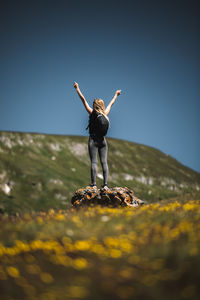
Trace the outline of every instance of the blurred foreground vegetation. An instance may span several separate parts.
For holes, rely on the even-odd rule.
[[[47,212],[27,213],[17,217],[5,215],[1,216],[0,227],[0,283],[1,299],[9,300],[14,299],[46,299],[50,300],[73,299],[163,299],[199,299],[200,291],[199,281],[200,275],[200,200],[182,201],[162,201],[135,209],[127,207],[123,208],[114,208],[92,207],[78,210],[72,209],[56,211],[52,209]]]

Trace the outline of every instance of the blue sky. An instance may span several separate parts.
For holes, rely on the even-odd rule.
[[[73,135],[87,135],[88,116],[73,86],[74,81],[78,82],[81,90],[91,106],[94,98],[102,98],[107,105],[118,88],[123,91],[117,99],[110,112],[111,127],[108,136],[127,140],[155,147],[172,156],[185,165],[200,172],[200,140],[199,136],[200,128],[199,115],[200,111],[199,90],[199,55],[200,51],[198,11],[197,6],[198,1],[149,1],[145,0],[131,1],[71,1],[18,1],[5,1],[1,4],[0,17],[0,130]]]

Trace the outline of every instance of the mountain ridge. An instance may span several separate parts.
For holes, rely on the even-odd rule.
[[[149,148],[155,149],[159,151],[165,155],[166,155],[172,158],[182,165],[183,166],[199,174],[200,176],[200,172],[199,172],[191,167],[181,162],[176,158],[160,149],[153,146],[152,146],[145,144],[128,140],[122,138],[110,137],[108,134],[106,138],[107,138],[115,140],[124,142],[128,142],[139,145],[148,147]],[[0,130],[0,133],[4,132],[7,133],[15,133],[28,134],[43,135],[56,136],[60,136],[67,137],[65,136],[74,137],[81,137],[88,138],[88,135],[81,135],[81,136],[77,134],[67,134],[51,133],[26,131],[18,131],[4,130]]]

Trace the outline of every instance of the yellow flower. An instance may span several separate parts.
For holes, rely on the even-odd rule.
[[[196,209],[196,206],[192,203],[185,203],[187,204],[183,205],[183,208],[187,211],[191,211]]]
[[[48,212],[49,215],[51,216],[55,214],[55,213],[54,209],[50,209]]]
[[[43,271],[40,275],[41,280],[45,283],[49,283],[53,282],[54,279],[53,278],[51,274],[44,272]]]
[[[74,260],[73,263],[73,267],[75,267],[77,269],[85,269],[86,268],[88,264],[86,259],[82,258],[78,258]]]
[[[110,249],[109,253],[112,258],[117,258],[121,257],[122,253],[120,250],[116,249]]]
[[[79,240],[81,241],[76,241],[74,245],[77,250],[84,251],[89,249],[90,247],[90,242],[83,240]]]
[[[122,238],[123,239],[119,239],[119,246],[122,251],[129,253],[132,251],[132,246],[130,242],[129,243],[128,239]]]
[[[72,258],[69,257],[65,255],[51,255],[50,257],[50,261],[55,264],[66,266],[71,266],[73,261]]]
[[[59,214],[55,215],[55,220],[60,220],[60,221],[64,220],[64,216],[62,214]]]
[[[23,252],[28,252],[30,250],[30,246],[26,243],[23,242],[19,240],[16,240],[15,242],[16,248],[15,246],[16,250],[19,250]]]
[[[179,228],[182,233],[190,232],[192,228],[192,224],[187,221],[183,220],[185,221],[180,222],[179,224]]]
[[[105,245],[109,248],[118,247],[119,243],[119,242],[118,238],[112,237],[106,237],[104,240]]]
[[[31,242],[30,246],[32,250],[38,250],[43,248],[44,243],[40,240],[35,240]]]
[[[43,218],[39,217],[37,217],[37,222],[40,224],[44,223],[43,222]]]
[[[99,243],[93,243],[91,249],[91,251],[97,254],[98,255],[102,255],[106,254],[106,251],[103,246]]]
[[[172,229],[170,234],[171,238],[175,240],[176,239],[178,238],[180,232],[179,231],[177,228],[173,228],[175,229]]]
[[[18,269],[14,267],[10,266],[6,268],[7,270],[7,272],[11,277],[15,278],[19,277],[20,274]]]

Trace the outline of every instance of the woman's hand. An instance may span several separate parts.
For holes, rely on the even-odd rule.
[[[75,81],[73,85],[76,90],[79,88],[78,82],[77,84]]]
[[[121,94],[121,90],[117,90],[115,94],[117,95],[115,96],[119,96]]]

